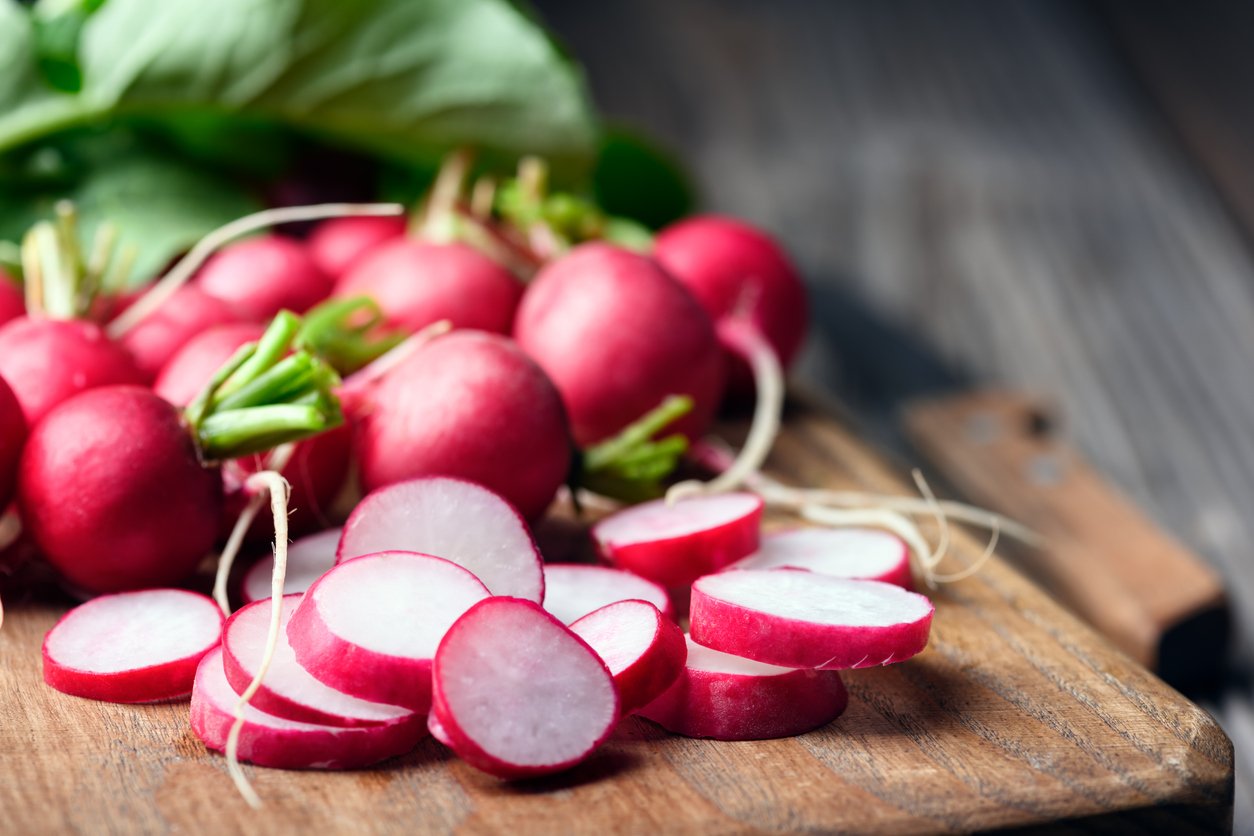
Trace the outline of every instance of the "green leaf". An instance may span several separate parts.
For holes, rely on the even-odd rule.
[[[593,191],[598,205],[608,214],[632,219],[651,229],[658,229],[690,213],[694,202],[692,187],[678,162],[653,143],[634,133],[622,128],[612,128],[606,132],[593,173]]]

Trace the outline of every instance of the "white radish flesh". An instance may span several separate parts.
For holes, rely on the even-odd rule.
[[[640,600],[624,600],[607,605],[575,621],[569,628],[586,641],[605,663],[613,676],[620,695],[621,713],[626,715],[647,704],[664,692],[682,674],[687,654],[685,636],[676,623],[664,616],[651,602]]]
[[[846,669],[878,666],[904,660],[920,652],[927,644],[934,607],[926,597],[889,584],[873,581],[840,579],[809,572],[763,570],[735,570],[701,578],[693,585],[690,614],[692,639],[717,650],[771,664],[800,668]]]
[[[298,539],[288,547],[288,561],[284,589],[286,593],[303,593],[320,577],[336,564],[336,555],[342,529],[334,528]],[[245,573],[241,587],[241,594],[245,603],[268,599],[271,595],[271,578],[274,566],[273,555],[262,558]]]
[[[701,576],[717,571],[755,551],[759,544],[759,533],[763,504],[758,496],[746,493],[724,494],[692,497],[671,503],[660,500],[635,505],[603,519],[593,527],[593,535],[603,556],[613,564],[670,588],[686,586]]]
[[[619,697],[608,668],[587,644],[535,603],[517,598],[493,597],[476,604],[452,626],[437,650],[433,672],[433,714],[454,751],[474,767],[509,780],[565,770],[586,758],[609,736],[619,717]]]
[[[368,766],[412,750],[426,734],[425,719],[421,714],[411,714],[390,722],[350,728],[307,723],[280,718],[250,705],[244,709],[244,721],[239,735],[238,756],[240,760],[267,767],[294,769],[350,769]],[[196,736],[211,750],[223,752],[235,718],[234,711],[239,698],[226,679],[221,649],[216,649],[204,658],[196,675],[191,704],[191,727]]]
[[[287,638],[286,628],[301,598],[298,594],[284,596],[279,637],[269,669],[251,702],[262,711],[296,721],[339,726],[356,726],[393,722],[413,713],[409,709],[362,700],[329,687],[314,677],[301,667]],[[270,619],[270,600],[246,605],[229,618],[223,631],[224,665],[227,677],[233,688],[242,693],[255,677],[264,654]]]
[[[103,596],[89,601],[71,610],[48,633],[43,644],[44,679],[49,686],[68,694],[100,700],[123,703],[155,702],[183,697],[190,693],[197,666],[202,658],[219,644],[223,623],[222,613],[211,598],[185,590],[154,589]]]
[[[668,594],[663,587],[632,573],[607,567],[572,564],[549,564],[544,567],[545,589],[544,608],[564,623],[570,624],[590,613],[614,602],[636,599],[650,602],[667,616],[673,618],[673,611]]]
[[[637,713],[672,732],[686,736],[730,741],[768,739],[799,735],[828,724],[842,714],[848,702],[847,692],[837,671],[798,670],[765,664],[719,652],[697,644],[689,638],[687,661],[683,672],[670,689]]]
[[[913,586],[907,544],[896,535],[882,530],[865,528],[815,528],[789,530],[763,536],[758,552],[729,566],[728,570],[749,569],[800,569],[837,577],[878,581],[894,584],[910,590]]]
[[[386,552],[354,558],[330,570],[307,591],[288,625],[287,634],[299,663],[319,680],[336,689],[367,700],[404,706],[425,714],[431,704],[431,665],[438,645],[451,625],[472,605],[490,596],[483,584],[465,568],[441,558],[407,552]]]
[[[402,550],[443,557],[470,570],[494,595],[516,596],[538,602],[544,599],[543,561],[523,518],[507,501],[488,489],[473,483],[448,477],[426,477],[390,485],[370,493],[357,506],[344,526],[336,560],[341,563],[352,557],[385,551]]]

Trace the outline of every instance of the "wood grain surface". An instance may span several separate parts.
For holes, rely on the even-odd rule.
[[[999,559],[981,574],[939,592],[932,641],[927,651],[908,663],[847,675],[852,703],[844,716],[824,729],[794,739],[726,744],[675,737],[642,720],[626,720],[606,748],[565,776],[513,785],[479,774],[428,739],[412,754],[373,770],[345,773],[249,770],[267,807],[254,814],[235,793],[220,756],[208,754],[187,728],[187,705],[117,706],[60,695],[41,683],[39,643],[65,605],[36,600],[11,605],[0,638],[0,830],[16,833],[80,832],[101,833],[410,833],[741,833],[779,831],[910,833],[971,831],[1015,826],[1067,832],[1125,832],[1137,828],[1181,834],[1222,832],[1232,824],[1232,748],[1211,717],[1111,647]],[[805,484],[900,492],[904,483],[864,444],[820,411],[796,406],[771,463],[776,476]],[[953,559],[971,561],[983,545],[962,537]]]

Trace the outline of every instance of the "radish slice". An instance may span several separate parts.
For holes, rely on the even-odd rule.
[[[622,714],[626,715],[650,702],[666,690],[684,670],[687,648],[682,630],[648,601],[625,600],[609,604],[575,621],[569,628],[595,650],[609,669],[619,690]]]
[[[279,718],[249,705],[245,708],[238,749],[240,760],[267,767],[284,768],[350,769],[368,766],[409,751],[426,735],[425,718],[419,714],[410,714],[390,722],[351,728],[306,723]],[[204,658],[196,674],[191,703],[191,729],[209,749],[220,752],[225,750],[238,698],[225,676],[222,649],[216,649]]]
[[[337,557],[339,564],[352,557],[386,551],[401,550],[443,557],[470,570],[495,595],[515,596],[538,602],[544,597],[542,557],[522,517],[505,499],[478,484],[446,477],[426,477],[390,485],[370,493],[359,503],[344,526]]]
[[[763,536],[758,552],[729,566],[729,570],[750,569],[799,569],[836,577],[881,581],[909,589],[913,588],[908,548],[902,539],[887,531],[865,528],[815,528],[794,529]]]
[[[428,725],[428,729],[433,738],[444,745],[451,748],[452,745],[451,740],[443,726],[433,714],[429,714],[427,719]]]
[[[295,610],[286,632],[298,662],[313,676],[333,688],[366,700],[404,706],[425,714],[431,704],[431,665],[437,647],[451,625],[471,606],[490,595],[482,583],[465,568],[441,558],[406,552],[387,552],[355,558],[335,567],[312,585]]]
[[[654,721],[669,731],[686,736],[722,740],[759,740],[799,735],[825,725],[838,717],[846,709],[848,696],[838,671],[797,670],[765,664],[719,652],[697,644],[688,637],[686,667],[677,681],[660,697],[638,712],[639,716]]]
[[[413,712],[404,708],[362,700],[325,685],[301,667],[287,638],[286,628],[302,597],[296,594],[284,596],[279,639],[269,669],[251,702],[260,710],[282,717],[303,722],[339,726],[359,726],[399,721]],[[267,599],[244,606],[228,619],[223,631],[224,666],[227,679],[238,693],[242,693],[255,677],[264,653],[270,620],[270,603]]]
[[[119,703],[160,702],[189,695],[199,661],[219,644],[224,618],[216,603],[204,595],[177,589],[153,589],[97,597],[69,611],[48,633],[43,644],[44,681],[50,686],[66,694]]]
[[[334,528],[298,539],[288,547],[287,566],[284,588],[287,593],[303,593],[319,578],[336,564],[336,554],[342,529]],[[272,555],[262,559],[249,569],[242,580],[241,593],[245,604],[269,599],[271,595],[271,578],[275,561]]]
[[[889,584],[874,581],[839,579],[813,573],[766,570],[739,570],[703,577],[693,584],[690,617],[693,640],[715,649],[763,662],[797,668],[845,669],[879,666],[901,661],[919,653],[927,644],[934,607],[926,597]]]
[[[764,502],[757,496],[746,492],[692,497],[674,503],[658,500],[633,506],[605,518],[593,527],[593,535],[604,557],[616,565],[668,587],[686,586],[701,576],[717,571],[755,551],[759,544],[759,530]]]
[[[544,567],[545,593],[544,608],[564,623],[569,624],[594,611],[614,602],[636,599],[648,601],[670,618],[674,617],[670,599],[664,588],[639,576],[625,571],[599,566],[564,564],[549,564]]]
[[[587,644],[535,603],[517,598],[493,597],[475,604],[452,626],[438,648],[433,666],[433,716],[443,729],[452,749],[472,766],[502,778],[511,779],[547,774],[565,769],[587,758],[611,733],[619,716],[619,698],[610,671]]]

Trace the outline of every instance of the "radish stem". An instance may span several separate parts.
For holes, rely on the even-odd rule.
[[[338,391],[339,395],[351,403],[352,396],[384,376],[390,371],[409,357],[414,352],[433,339],[451,331],[453,327],[451,320],[440,320],[416,332],[399,344],[361,369],[344,379]]]

